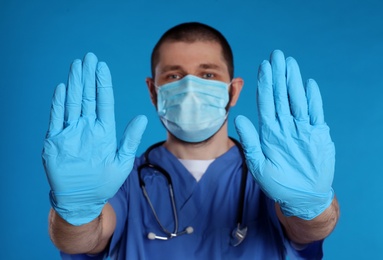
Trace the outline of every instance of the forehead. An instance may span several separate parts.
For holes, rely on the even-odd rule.
[[[178,41],[174,42],[168,41],[162,44],[159,49],[159,57],[158,62],[156,67],[159,67],[171,65],[186,66],[184,67],[198,66],[201,64],[215,64],[220,67],[227,68],[227,66],[223,56],[222,48],[220,44],[214,41],[202,41],[186,42]]]

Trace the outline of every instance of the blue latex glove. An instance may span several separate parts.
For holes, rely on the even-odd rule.
[[[297,62],[292,57],[285,59],[283,53],[277,50],[272,53],[270,61],[264,61],[260,66],[258,76],[258,87],[259,135],[251,122],[245,116],[238,116],[235,120],[235,125],[243,147],[249,169],[264,192],[271,198],[278,202],[284,215],[289,216],[296,216],[303,219],[310,220],[322,213],[331,204],[334,194],[332,184],[334,174],[335,158],[335,148],[329,133],[329,129],[324,120],[322,102],[318,86],[314,80],[308,80],[305,87],[302,83],[300,72]]]
[[[133,166],[136,151],[147,123],[146,116],[138,116],[129,123],[118,148],[116,141],[113,92],[110,72],[106,64],[98,61],[94,54],[88,52],[83,61],[77,59],[72,63],[68,79],[67,89],[64,84],[58,85],[53,96],[49,128],[44,144],[42,156],[46,174],[51,188],[50,197],[51,205],[60,216],[68,222],[74,225],[81,225],[91,221],[99,216],[104,205],[119,189],[131,171]]]

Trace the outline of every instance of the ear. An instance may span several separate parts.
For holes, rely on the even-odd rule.
[[[157,107],[157,94],[155,84],[153,79],[149,77],[147,77],[145,81],[147,85],[148,90],[150,95],[151,101],[154,106]]]
[[[241,78],[234,78],[232,81],[230,89],[230,94],[231,98],[229,106],[230,104],[230,107],[236,106],[235,105],[239,97],[241,91],[244,84],[244,80]]]

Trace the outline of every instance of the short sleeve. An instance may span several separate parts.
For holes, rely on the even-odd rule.
[[[118,244],[125,229],[126,224],[127,220],[128,210],[128,199],[126,190],[127,182],[124,183],[124,184],[119,190],[114,197],[111,198],[108,202],[112,207],[114,209],[116,216],[116,227],[111,239],[110,246],[110,250],[116,247],[117,243]]]

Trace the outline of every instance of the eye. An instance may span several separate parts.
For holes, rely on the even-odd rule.
[[[211,79],[215,77],[216,76],[212,73],[204,73],[202,76],[202,78],[209,79]]]
[[[175,81],[181,79],[181,75],[175,74],[170,74],[166,76],[166,80],[169,81]]]

